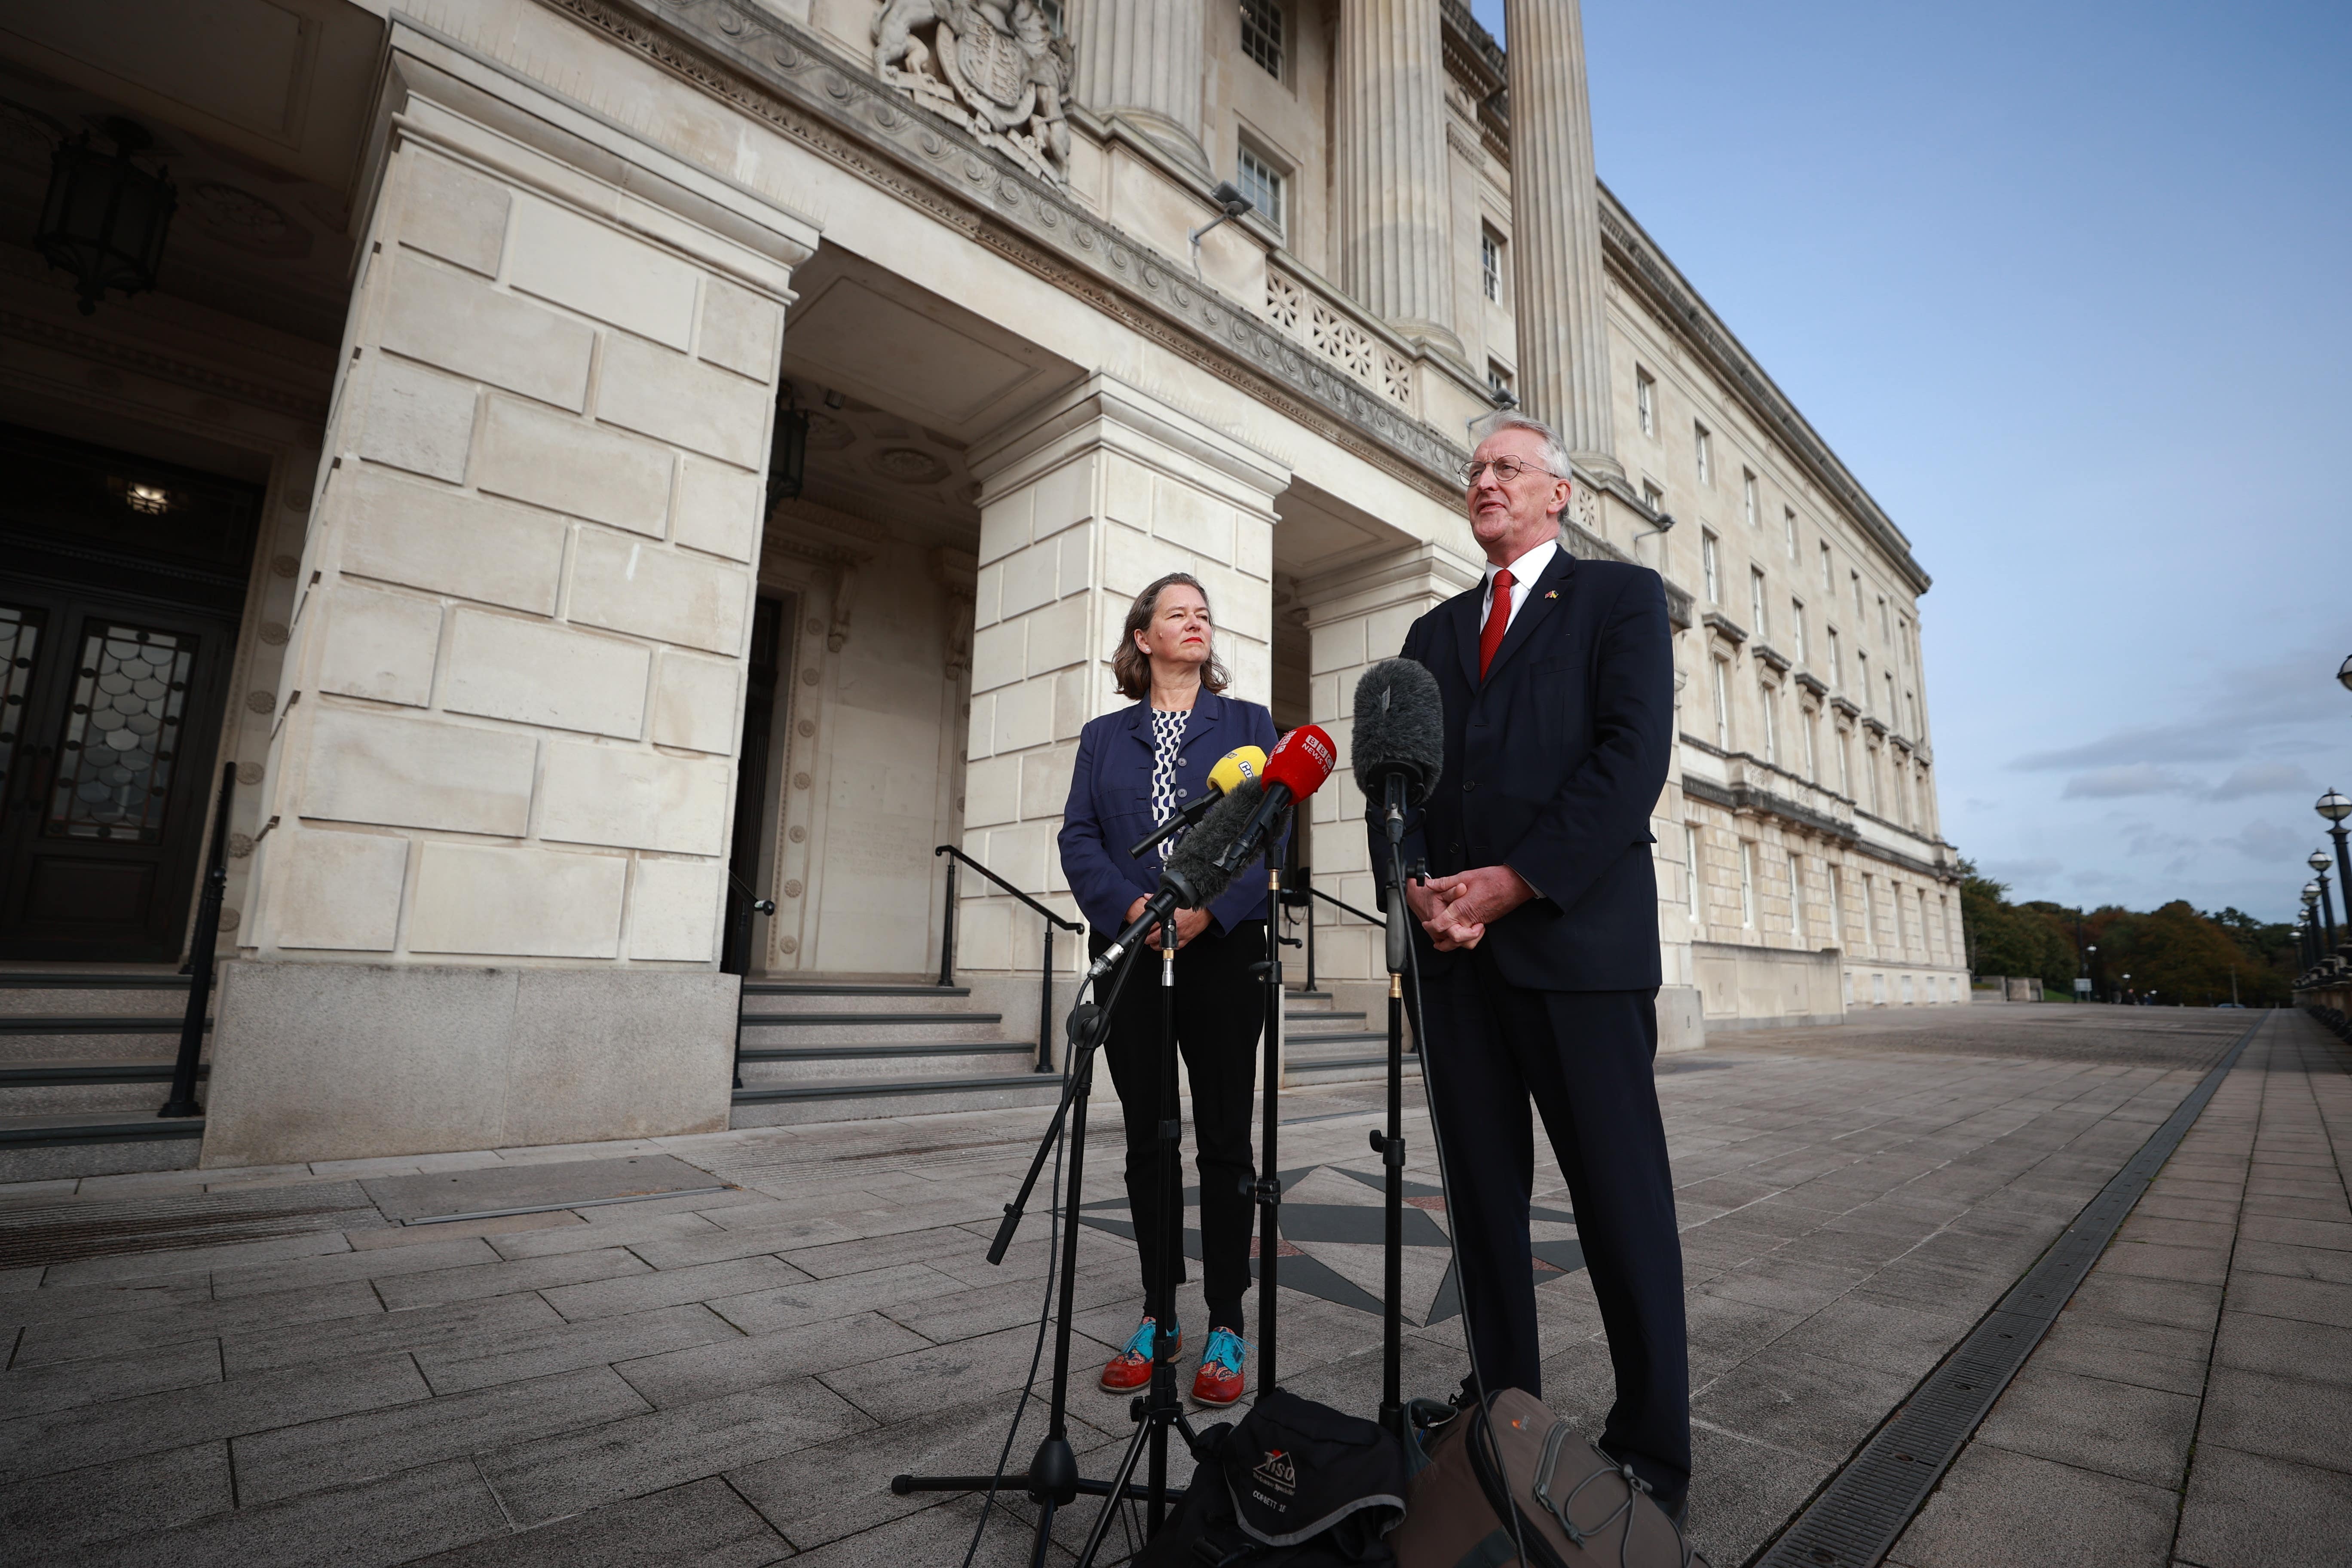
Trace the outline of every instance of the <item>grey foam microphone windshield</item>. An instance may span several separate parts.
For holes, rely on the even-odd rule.
[[[1246,779],[1228,792],[1181,840],[1171,855],[1162,872],[1162,886],[1176,889],[1180,908],[1203,908],[1223,894],[1234,878],[1234,870],[1219,868],[1218,861],[1243,835],[1265,794],[1264,785],[1258,779]]]
[[[1443,773],[1444,755],[1443,703],[1435,677],[1419,662],[1399,658],[1378,661],[1366,671],[1356,688],[1349,761],[1355,779],[1370,803],[1382,800],[1389,777],[1401,776],[1405,783],[1406,806],[1417,806],[1428,798]]]

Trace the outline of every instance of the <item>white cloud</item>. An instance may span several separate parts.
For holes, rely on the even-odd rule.
[[[2146,795],[2190,793],[2195,786],[2154,763],[2141,763],[2101,768],[2078,773],[2069,779],[2063,793],[2063,798],[2113,798]]]
[[[2306,794],[2315,799],[2321,791],[2300,763],[2288,762],[2246,763],[2235,769],[2208,794],[2208,798],[2221,803],[2253,795],[2282,793]]]
[[[2235,848],[2249,859],[2274,863],[2282,868],[2282,877],[2294,874],[2302,854],[2307,852],[2305,847],[2305,837],[2272,822],[2257,821],[2249,823],[2236,834],[2215,841],[2220,844]]]

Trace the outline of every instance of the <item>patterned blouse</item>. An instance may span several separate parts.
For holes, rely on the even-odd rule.
[[[1151,715],[1154,748],[1154,758],[1150,784],[1150,802],[1154,826],[1164,825],[1176,814],[1175,773],[1190,714],[1189,710],[1163,710],[1153,709]],[[1165,861],[1183,835],[1179,833],[1158,845],[1159,857]]]

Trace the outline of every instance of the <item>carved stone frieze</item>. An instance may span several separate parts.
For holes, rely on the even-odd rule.
[[[781,133],[1202,367],[1449,506],[1459,500],[1453,474],[1466,453],[1459,445],[1192,279],[1189,267],[1139,244],[970,132],[911,111],[901,90],[842,61],[809,35],[744,0],[550,0],[600,32],[768,124]]]

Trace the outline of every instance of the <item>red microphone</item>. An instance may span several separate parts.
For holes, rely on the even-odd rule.
[[[1338,762],[1336,747],[1326,731],[1310,723],[1287,731],[1269,754],[1262,775],[1264,797],[1240,834],[1216,863],[1219,872],[1231,875],[1263,851],[1283,812],[1317,791],[1332,773]]]

